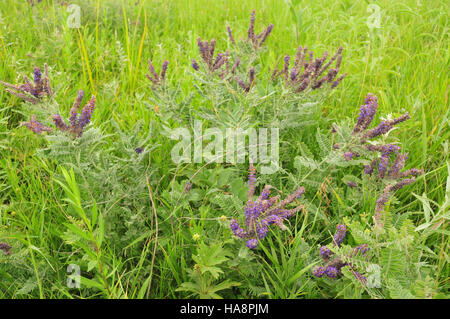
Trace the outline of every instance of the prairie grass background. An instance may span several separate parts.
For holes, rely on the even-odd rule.
[[[57,1],[43,1],[32,6],[25,1],[1,0],[0,5],[0,79],[12,83],[22,82],[19,75],[30,74],[34,66],[49,65],[52,84],[59,105],[67,115],[79,88],[85,90],[87,96],[95,94],[98,102],[92,121],[106,133],[114,133],[113,120],[125,132],[137,122],[143,121],[142,137],[150,132],[150,122],[156,117],[155,111],[144,102],[152,98],[152,90],[146,77],[148,57],[158,68],[165,59],[170,61],[167,82],[171,85],[179,85],[183,93],[192,90],[191,58],[198,58],[197,37],[217,40],[217,49],[224,52],[230,45],[225,26],[230,25],[236,38],[245,37],[251,11],[256,9],[256,31],[272,23],[276,25],[266,43],[267,49],[259,56],[263,74],[287,53],[294,54],[297,45],[306,45],[318,55],[326,51],[335,52],[339,46],[344,46],[342,68],[349,75],[320,107],[328,121],[355,120],[359,113],[359,107],[368,91],[379,97],[378,115],[410,113],[412,118],[391,133],[409,154],[408,166],[424,168],[426,174],[412,185],[398,193],[397,211],[420,211],[423,204],[412,193],[424,195],[430,200],[432,210],[445,201],[448,172],[449,122],[448,92],[449,50],[449,7],[447,1],[429,0],[373,1],[300,1],[295,19],[284,1],[181,1],[65,1],[81,6],[81,29],[70,29],[66,22],[71,13]],[[109,289],[97,291],[95,285],[81,292],[66,287],[68,252],[60,239],[65,218],[61,211],[63,192],[52,180],[61,170],[56,164],[36,157],[36,149],[42,146],[42,140],[18,125],[23,120],[22,101],[0,89],[0,240],[7,240],[18,254],[14,256],[0,256],[0,298],[95,298],[102,297],[125,298],[147,297],[156,298],[177,298],[189,296],[176,290],[182,282],[188,281],[188,269],[192,269],[191,254],[200,244],[176,228],[173,233],[160,234],[159,242],[170,241],[163,253],[160,249],[152,267],[153,243],[151,239],[139,250],[129,249],[134,253],[115,260],[114,252],[106,247],[100,253],[109,263],[109,272],[104,279],[109,283]],[[294,288],[279,286],[271,291],[258,288],[251,295],[232,287],[224,297],[323,298],[342,297],[314,284],[311,278],[307,284]],[[436,256],[432,262],[437,268],[432,275],[436,291],[443,293],[448,285],[448,231],[445,223],[442,233],[426,243]],[[267,279],[271,275],[281,281],[284,273],[297,273],[302,268],[293,261],[276,263],[261,261]],[[173,173],[166,156],[169,149],[159,148],[152,155],[152,165],[158,165],[162,175]],[[367,10],[369,4],[377,4],[381,10],[380,28],[371,31],[366,22],[372,13]],[[191,233],[202,233],[206,212],[193,209],[189,214],[200,218]],[[7,258],[23,259],[19,267],[7,267]],[[134,268],[124,267],[129,258],[137,260]],[[151,140],[156,144],[165,144],[165,137],[155,137]],[[159,193],[153,192],[154,200],[164,202]],[[244,182],[246,168],[241,166],[241,175]],[[280,249],[275,239],[272,249]],[[268,76],[261,76],[261,81],[267,81]]]

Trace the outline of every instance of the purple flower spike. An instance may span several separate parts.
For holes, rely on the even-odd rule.
[[[354,128],[353,133],[357,133],[366,130],[373,120],[374,116],[376,113],[378,106],[378,101],[376,96],[370,93],[366,96],[365,101],[366,105],[362,105],[360,111],[361,111],[356,124]]]
[[[344,224],[341,224],[337,225],[337,231],[335,235],[334,236],[334,241],[335,245],[340,246],[342,243],[346,235],[346,231],[347,231],[346,227]]]
[[[84,96],[84,92],[83,90],[79,90],[77,96],[73,105],[70,111],[70,116],[69,121],[71,126],[73,126],[77,124],[78,109],[81,103]]]
[[[91,100],[87,103],[83,109],[79,119],[78,122],[78,124],[82,130],[87,124],[89,124],[91,120],[92,114],[95,108],[95,96],[92,96]]]
[[[236,45],[236,43],[234,37],[233,37],[231,28],[228,25],[227,28],[228,35],[232,44],[235,45]]]
[[[59,114],[55,114],[52,116],[53,122],[54,120],[55,125],[58,129],[62,131],[66,131],[70,129],[69,128],[64,122]]]
[[[290,74],[290,79],[291,81],[295,81],[296,78],[298,73],[297,72],[295,68],[292,68]]]
[[[343,47],[340,47],[334,56],[326,63],[324,62],[328,57],[328,52],[326,52],[320,57],[314,59],[314,53],[305,47],[303,48],[299,45],[292,68],[289,71],[290,63],[290,59],[289,55],[285,55],[284,60],[284,65],[282,70],[278,70],[278,66],[272,70],[271,80],[274,80],[279,77],[283,76],[285,84],[293,89],[297,93],[302,92],[309,87],[313,90],[318,89],[329,83],[328,87],[335,88],[346,75],[341,76],[336,80],[337,75],[340,69],[340,65]],[[329,69],[329,68],[334,61],[336,61],[336,67]],[[325,74],[326,69],[330,70]]]
[[[273,28],[273,24],[271,24],[265,29],[257,35],[255,33],[255,10],[253,10],[251,14],[250,23],[247,33],[247,37],[246,41],[251,43],[254,49],[257,50],[262,46],[271,32]],[[233,37],[231,33],[231,28],[227,27],[228,34],[230,39],[233,44],[235,44],[234,38]]]
[[[61,131],[66,132],[66,131],[77,137],[81,137],[82,134],[85,127],[90,123],[95,106],[96,102],[95,96],[92,96],[88,103],[84,107],[80,115],[78,117],[78,110],[83,98],[84,94],[84,90],[79,90],[76,98],[70,111],[69,124],[68,126],[59,114],[54,114],[52,118],[54,122],[56,127]]]
[[[36,116],[34,114],[29,122],[23,122],[22,121],[21,126],[25,126],[33,132],[37,134],[41,134],[40,133],[45,131],[48,132],[52,132],[52,130],[51,128],[44,125],[36,120]]]
[[[160,77],[162,81],[164,81],[166,72],[168,67],[169,61],[165,60],[163,63]]]
[[[285,55],[284,60],[284,65],[283,72],[285,75],[286,78],[288,74],[290,60],[290,56],[289,55]]]
[[[34,72],[34,80],[35,84],[37,84],[41,82],[42,80],[42,73],[40,68],[39,67],[35,67]]]
[[[363,255],[367,252],[368,252],[370,248],[369,249],[368,244],[362,244],[357,247],[356,248],[357,253],[359,253]]]

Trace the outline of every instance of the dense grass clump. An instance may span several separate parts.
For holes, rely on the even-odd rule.
[[[448,153],[449,128],[448,87],[449,48],[447,3],[443,1],[377,1],[374,12],[365,2],[247,1],[69,1],[32,1],[1,0],[0,6],[0,298],[449,298],[448,233],[450,187]],[[80,270],[79,277],[79,287],[68,284],[68,271]],[[227,153],[231,142],[235,153]]]

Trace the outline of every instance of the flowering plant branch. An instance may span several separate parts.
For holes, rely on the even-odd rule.
[[[246,244],[248,248],[253,249],[258,245],[259,240],[263,239],[267,234],[268,230],[268,226],[274,224],[282,229],[287,229],[282,222],[295,214],[304,206],[300,205],[292,209],[285,209],[285,206],[291,203],[302,195],[305,191],[304,187],[299,187],[296,191],[283,200],[278,202],[280,195],[269,198],[271,186],[266,184],[261,194],[256,200],[253,200],[256,186],[256,170],[252,164],[250,164],[248,199],[245,209],[245,229],[241,227],[236,219],[232,219],[230,226],[235,236],[243,239],[247,239]]]
[[[20,85],[15,85],[1,81],[0,83],[7,88],[6,91],[24,100],[33,104],[37,104],[43,96],[52,96],[53,92],[50,85],[50,79],[48,73],[48,68],[47,64],[44,64],[44,75],[42,78],[42,73],[39,67],[34,67],[34,75],[33,82],[26,76],[24,76],[25,83]]]

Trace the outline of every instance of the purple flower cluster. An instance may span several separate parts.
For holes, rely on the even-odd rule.
[[[401,172],[405,164],[408,154],[400,154],[400,146],[389,144],[384,145],[367,145],[366,148],[370,151],[382,153],[379,158],[375,158],[370,164],[364,167],[364,173],[368,175],[372,175],[378,162],[378,180],[387,180],[388,182],[380,196],[377,198],[374,219],[378,225],[382,225],[381,218],[381,213],[393,192],[402,188],[414,182],[416,177],[424,173],[422,169],[421,170],[414,168]],[[394,159],[390,162],[391,154],[395,155]]]
[[[77,97],[70,111],[69,125],[67,125],[59,114],[55,114],[51,117],[57,129],[63,132],[69,132],[77,137],[81,136],[83,132],[85,127],[89,124],[91,120],[92,114],[95,108],[95,96],[92,97],[82,110],[81,114],[78,117],[78,109],[80,105],[83,98],[84,92],[81,90],[79,90]],[[51,132],[53,130],[51,128],[44,125],[36,120],[36,116],[33,115],[30,122],[22,122],[20,126],[25,126],[31,130],[35,133],[39,134],[43,131]]]
[[[91,98],[82,110],[81,114],[78,117],[78,110],[83,98],[84,94],[83,90],[79,90],[77,97],[70,111],[69,126],[62,121],[61,116],[57,114],[53,115],[53,120],[57,128],[62,131],[67,131],[73,134],[78,137],[82,136],[83,131],[87,124],[89,124],[91,120],[92,114],[95,108],[95,96],[92,96]]]
[[[324,267],[320,266],[319,266],[315,267],[315,268],[313,272],[315,276],[319,278],[323,276],[325,274],[325,270]]]
[[[384,134],[388,132],[397,124],[409,119],[410,117],[409,113],[406,113],[397,118],[390,120],[385,120],[380,123],[377,127],[367,130],[372,122],[377,111],[378,105],[378,100],[376,96],[370,93],[369,92],[365,99],[365,104],[360,107],[360,113],[358,117],[357,121],[353,130],[353,135],[361,135],[361,144],[363,144],[368,140]]]
[[[257,35],[254,30],[255,22],[255,10],[253,10],[251,14],[250,23],[247,33],[247,37],[246,41],[251,43],[254,49],[257,50],[262,47],[262,46],[272,31],[274,26],[275,25],[271,24],[265,29],[264,29]],[[227,32],[231,42],[234,45],[236,45],[236,42],[234,38],[230,27],[228,25],[227,28]]]
[[[3,242],[0,242],[0,250],[2,250],[3,251],[5,255],[9,255],[10,253],[10,251],[12,247],[9,245]]]
[[[355,134],[359,132],[365,131],[373,120],[375,114],[376,114],[378,106],[378,100],[376,96],[370,93],[366,96],[365,100],[365,104],[360,106],[360,114],[353,130],[353,134]]]
[[[286,85],[293,88],[297,92],[301,92],[309,87],[313,90],[321,88],[325,83],[329,83],[332,88],[334,88],[345,78],[347,74],[345,74],[336,79],[337,74],[339,73],[342,56],[343,47],[340,47],[332,58],[326,63],[325,62],[328,57],[328,52],[325,52],[323,56],[318,58],[314,59],[314,53],[311,51],[308,52],[308,48],[299,46],[296,53],[295,60],[291,69],[289,69],[290,65],[290,56],[286,55],[284,58],[284,66],[280,71],[276,66],[272,72],[271,79],[274,80],[279,77],[283,77]],[[332,68],[325,74],[324,73],[335,60],[336,61],[336,67]],[[308,54],[308,59],[306,58]]]
[[[30,103],[37,104],[42,97],[47,96],[52,96],[53,92],[50,85],[50,79],[48,73],[48,68],[47,64],[44,64],[44,76],[42,76],[41,68],[37,67],[34,68],[33,82],[26,76],[24,76],[25,83],[20,85],[14,85],[1,81],[0,83],[7,88],[6,91]]]
[[[248,199],[245,209],[245,229],[241,227],[236,219],[231,219],[230,227],[236,237],[248,240],[246,243],[248,248],[253,249],[257,246],[258,242],[267,235],[269,225],[275,225],[285,230],[283,221],[294,215],[301,209],[301,205],[291,209],[286,209],[285,206],[291,203],[302,195],[306,190],[302,187],[299,188],[285,199],[279,202],[280,195],[269,197],[271,186],[266,184],[261,194],[256,200],[253,200],[256,186],[256,171],[253,165],[250,164]]]
[[[215,48],[216,44],[216,40],[212,39],[210,42],[206,41],[202,41],[200,37],[197,40],[197,44],[199,49],[200,55],[209,73],[218,72],[219,77],[223,78],[230,73],[229,66],[229,52],[227,51],[224,53],[218,53],[216,57],[214,57]],[[194,70],[199,71],[200,67],[198,63],[195,59],[192,59],[191,65]],[[233,73],[237,65],[232,67],[234,68],[231,73]],[[236,63],[239,64],[239,62]]]
[[[363,283],[366,281],[365,277],[355,270],[355,267],[350,263],[344,262],[342,257],[336,256],[330,248],[326,246],[322,246],[320,249],[320,254],[325,264],[324,266],[316,266],[313,272],[314,276],[319,278],[325,275],[330,278],[335,279],[342,273],[341,269],[346,266],[351,270],[355,277]],[[344,224],[339,224],[341,225],[337,225],[337,230],[333,238],[332,246],[340,247],[346,235],[347,229]],[[348,253],[346,257],[353,257],[359,255],[368,258],[368,254],[369,248],[367,244],[363,244],[354,248]]]
[[[360,112],[352,134],[360,138],[358,143],[371,152],[379,152],[380,156],[372,160],[370,164],[364,166],[364,173],[367,175],[372,175],[375,169],[378,169],[377,179],[381,180],[385,179],[389,182],[377,200],[374,219],[377,224],[381,224],[381,212],[389,199],[393,191],[397,190],[415,181],[414,177],[423,174],[423,170],[419,170],[414,168],[400,173],[405,164],[408,154],[401,154],[399,146],[393,144],[375,145],[366,143],[368,139],[371,139],[388,132],[397,124],[402,122],[410,118],[409,112],[395,119],[382,121],[377,127],[367,130],[372,122],[377,111],[378,105],[378,98],[374,95],[370,93],[365,97],[365,104],[360,107]],[[344,152],[344,159],[348,161],[355,157],[351,151]]]
[[[320,253],[323,259],[326,260],[330,258],[333,253],[327,246],[322,246],[320,249]]]
[[[153,88],[161,85],[164,83],[165,79],[166,72],[168,67],[169,61],[165,60],[162,65],[160,74],[157,73],[150,59],[148,59],[148,68],[150,73],[147,73],[146,76],[153,84]]]

